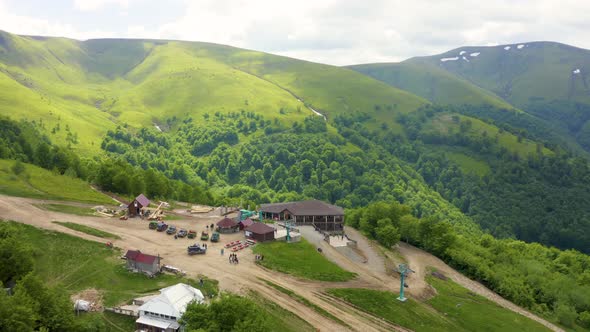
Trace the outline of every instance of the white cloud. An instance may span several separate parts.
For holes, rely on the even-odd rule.
[[[77,9],[87,11],[84,15],[94,15],[93,11],[114,6],[113,13],[127,13],[128,26],[114,31],[102,31],[102,29],[116,29],[97,16],[93,31],[81,30],[69,24],[67,15],[47,20],[10,14],[8,8],[2,8],[0,0],[0,28],[17,33],[48,35],[63,35],[74,38],[109,37],[159,38],[214,42],[339,65],[355,63],[385,61],[399,61],[413,56],[435,54],[466,45],[493,45],[514,44],[537,40],[552,40],[590,48],[590,22],[584,14],[590,12],[590,1],[563,0],[556,7],[553,0],[521,0],[516,4],[511,0],[480,1],[466,0],[439,1],[435,0],[302,0],[287,3],[275,0],[184,0],[185,11],[182,15],[161,24],[153,24],[152,20],[137,15],[166,13],[167,5],[159,0],[141,0],[141,10],[137,10],[140,0],[74,0]]]
[[[127,8],[129,5],[129,0],[74,0],[74,7],[81,11],[93,11],[104,7],[110,5],[116,5],[120,7]]]

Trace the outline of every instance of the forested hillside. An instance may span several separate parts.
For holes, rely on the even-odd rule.
[[[251,208],[261,203],[313,198],[328,201],[352,209],[351,225],[389,245],[399,237],[427,249],[503,295],[536,312],[573,327],[587,324],[590,308],[587,300],[576,297],[587,293],[588,258],[590,238],[590,168],[585,154],[579,153],[585,135],[572,136],[564,124],[583,132],[586,113],[584,97],[563,102],[559,94],[542,107],[526,109],[520,101],[533,100],[519,94],[523,87],[512,85],[510,95],[471,81],[480,76],[462,76],[476,60],[439,64],[440,59],[415,59],[410,63],[428,63],[428,72],[409,81],[418,66],[400,68],[390,83],[411,82],[413,87],[406,92],[352,70],[214,44],[147,40],[93,40],[82,42],[67,39],[26,37],[0,32],[0,50],[0,158],[14,160],[13,177],[22,177],[22,163],[34,164],[58,174],[81,179],[108,191],[130,196],[143,192],[150,197],[209,204],[240,203]],[[374,203],[403,204],[400,214],[376,219],[362,210]],[[506,65],[528,68],[526,56],[504,61]],[[470,57],[488,61],[483,50],[470,48]],[[513,50],[532,55],[540,46],[533,44]],[[550,289],[557,284],[572,286],[565,296]],[[445,89],[423,86],[431,77]],[[535,273],[553,272],[550,279],[538,280]],[[499,57],[504,49],[489,49],[489,57]],[[546,106],[558,102],[567,112]],[[577,251],[564,251],[518,240]],[[422,97],[451,106],[432,104]],[[559,115],[562,121],[546,121]]]

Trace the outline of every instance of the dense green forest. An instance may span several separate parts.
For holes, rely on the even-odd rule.
[[[449,201],[492,234],[501,238],[512,237],[527,241],[590,252],[590,216],[583,207],[590,205],[590,169],[585,158],[575,156],[547,137],[544,145],[538,143],[536,152],[526,155],[511,151],[499,143],[497,137],[488,136],[470,127],[470,120],[456,117],[459,130],[445,134],[429,129],[428,123],[441,114],[476,114],[475,107],[442,107],[430,106],[398,119],[405,127],[407,138],[393,132],[384,126],[368,130],[369,116],[362,113],[336,117],[335,122],[338,133],[316,116],[287,127],[282,123],[265,120],[261,115],[248,112],[208,115],[197,121],[190,118],[178,123],[177,128],[165,133],[145,128],[133,133],[122,127],[108,133],[101,146],[115,158],[122,158],[131,164],[146,169],[155,169],[172,179],[188,182],[204,181],[221,192],[224,199],[253,206],[270,201],[296,200],[305,197],[325,200],[345,207],[359,207],[378,200],[394,200],[409,205],[416,217],[435,215],[473,230],[468,220],[449,205]],[[503,131],[510,132],[522,139],[538,137],[543,127],[529,120],[528,114],[485,119],[492,124],[503,123]],[[483,177],[465,172],[443,152],[438,151],[437,146],[452,146],[477,156],[489,166],[490,172]],[[507,112],[488,108],[487,114],[503,114]],[[509,124],[532,123],[527,129]],[[553,148],[549,153],[540,153],[547,147]]]
[[[395,200],[409,204],[417,217],[434,215],[453,223],[467,232],[478,232],[477,227],[437,193],[424,185],[420,175],[405,162],[400,160],[377,145],[361,137],[349,141],[336,132],[319,117],[315,116],[306,118],[303,123],[294,122],[290,128],[279,122],[265,121],[262,116],[245,112],[223,115],[218,113],[213,116],[206,115],[199,123],[190,118],[181,122],[176,130],[166,133],[143,129],[132,135],[122,127],[108,133],[101,146],[115,158],[123,158],[130,163],[145,168],[156,168],[171,178],[180,180],[204,179],[208,185],[221,191],[223,199],[253,206],[263,203],[310,198],[325,200],[346,207],[359,207],[378,200]],[[211,152],[205,157],[199,157],[203,148]]]
[[[0,117],[0,159],[15,159],[21,162],[34,164],[57,173],[80,178],[97,185],[105,190],[131,196],[144,192],[151,197],[171,198],[186,201],[196,201],[206,203],[213,203],[213,196],[204,188],[204,184],[186,179],[182,181],[170,179],[161,172],[153,168],[147,167],[145,169],[133,166],[125,161],[112,158],[81,158],[68,147],[63,147],[52,144],[48,137],[40,133],[39,127],[43,126],[42,122],[15,121],[4,117]]]
[[[528,244],[522,241],[509,239],[496,239],[489,235],[478,237],[466,236],[457,232],[450,223],[431,217],[419,219],[411,215],[409,207],[395,202],[391,203],[377,202],[364,207],[347,211],[347,224],[358,229],[388,247],[400,240],[413,244],[439,256],[452,266],[470,277],[483,283],[488,287],[504,297],[543,316],[549,317],[568,327],[582,326],[590,329],[590,257],[574,250],[563,251],[534,243]]]
[[[42,279],[33,272],[33,256],[35,252],[29,244],[19,241],[14,235],[15,229],[8,222],[0,222],[0,331],[36,331],[45,329],[49,331],[63,331],[67,330],[84,331],[91,331],[92,329],[75,323],[71,303],[67,292],[59,287],[51,287],[45,284]],[[12,297],[4,291],[4,286],[13,288]]]
[[[499,144],[497,138],[471,128],[470,121],[455,116],[459,130],[443,133],[431,129],[428,123],[441,114],[451,114],[455,108],[430,106],[401,119],[411,140],[382,129],[370,131],[363,124],[363,115],[359,114],[335,119],[339,130],[346,137],[365,137],[414,166],[426,183],[493,235],[503,238],[513,237],[529,242],[538,242],[563,248],[573,248],[590,253],[590,216],[584,207],[590,205],[590,168],[585,158],[577,157],[563,149],[555,148],[555,153],[540,153],[543,146],[538,145],[535,153],[523,156]],[[452,160],[448,158],[444,147],[462,148],[465,153],[476,156],[489,166],[490,172],[482,176],[465,172]],[[514,129],[514,134],[522,138],[532,135],[526,129]],[[464,105],[458,113],[465,114],[468,107]],[[506,126],[506,130],[511,130],[511,126]]]

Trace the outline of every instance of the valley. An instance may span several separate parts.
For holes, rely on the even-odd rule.
[[[437,325],[444,330],[584,330],[590,328],[590,171],[587,135],[590,105],[585,79],[590,63],[590,51],[552,42],[462,47],[437,55],[412,58],[399,63],[382,63],[339,67],[212,43],[141,39],[75,39],[16,35],[0,30],[0,219],[18,221],[0,233],[0,242],[6,243],[5,258],[21,255],[39,265],[42,248],[26,246],[32,240],[12,233],[11,227],[34,234],[45,241],[53,235],[68,244],[81,239],[103,243],[106,239],[122,250],[139,249],[154,253],[187,271],[190,284],[202,274],[218,284],[219,289],[254,301],[276,329],[308,322],[307,330],[433,330]],[[114,198],[127,203],[142,193],[155,200],[212,206],[236,206],[257,211],[261,204],[316,199],[345,208],[346,233],[355,237],[366,263],[333,249],[311,230],[303,237],[325,253],[313,264],[331,263],[334,270],[316,268],[326,278],[343,278],[353,272],[357,277],[333,282],[312,280],[304,272],[281,273],[256,262],[250,248],[240,254],[242,264],[230,266],[219,252],[221,243],[212,245],[207,256],[186,256],[186,241],[162,241],[163,234],[148,230],[146,222],[88,217],[90,205],[116,205]],[[411,310],[394,301],[400,281],[393,268],[407,262],[416,273],[408,278]],[[70,277],[63,275],[50,284],[70,294],[94,283],[109,295],[109,282],[74,275],[85,282],[61,283]],[[179,213],[169,222],[187,227],[219,221],[219,210],[201,218]],[[150,280],[140,282],[135,295],[159,287]],[[109,298],[109,306],[133,299],[123,292]],[[13,284],[25,275],[15,270],[0,282]],[[93,244],[86,243],[88,256],[97,254]],[[45,233],[19,224],[25,224],[58,233]],[[433,268],[451,280],[436,279]],[[72,257],[69,266],[80,264],[80,257]],[[111,255],[105,269],[115,269]],[[30,273],[54,273],[31,268]],[[174,281],[166,276],[161,287]],[[127,283],[127,274],[116,275]],[[485,319],[481,326],[474,317]]]

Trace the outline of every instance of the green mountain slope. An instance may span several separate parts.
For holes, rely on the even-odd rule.
[[[557,144],[585,155],[590,148],[590,87],[588,83],[588,74],[590,70],[590,51],[562,44],[550,42],[534,42],[528,43],[487,47],[463,47],[438,55],[412,58],[400,63],[356,65],[350,68],[397,87],[414,93],[441,105],[491,105],[495,107],[510,109],[519,108],[533,117],[520,116],[520,119],[511,118],[528,130],[533,128],[538,132],[548,132],[550,136],[537,135],[541,140]],[[506,115],[494,113],[484,115],[480,112],[479,116],[489,116],[496,120],[506,121]],[[509,125],[514,126],[514,122],[508,122]]]
[[[349,68],[384,82],[395,87],[402,89],[423,97],[434,103],[441,104],[452,104],[456,105],[465,104],[470,104],[474,105],[487,104],[502,108],[513,108],[511,105],[496,95],[465,80],[433,64],[423,62],[421,63],[408,61],[399,63],[385,63],[369,64],[350,66]]]
[[[213,44],[170,41],[128,40],[91,40],[83,42],[61,38],[47,38],[19,36],[0,31],[0,97],[3,113],[43,122],[48,133],[53,132],[58,141],[65,142],[67,137],[63,129],[67,125],[77,140],[69,139],[76,149],[97,154],[97,146],[106,131],[124,123],[136,128],[159,125],[162,129],[167,119],[201,115],[208,112],[257,111],[270,118],[279,118],[299,122],[312,113],[301,101],[313,106],[328,116],[351,111],[368,111],[376,105],[390,105],[381,115],[382,120],[393,122],[393,113],[409,112],[426,103],[422,99],[345,69]],[[58,126],[62,131],[52,130]]]
[[[418,57],[405,61],[414,64],[427,63],[441,68],[498,95],[519,108],[525,108],[531,103],[541,101],[548,102],[556,100],[566,100],[586,103],[590,102],[590,88],[587,81],[590,73],[590,51],[562,44],[550,42],[531,42],[533,43],[514,44],[489,47],[463,47],[438,55],[426,57]]]

